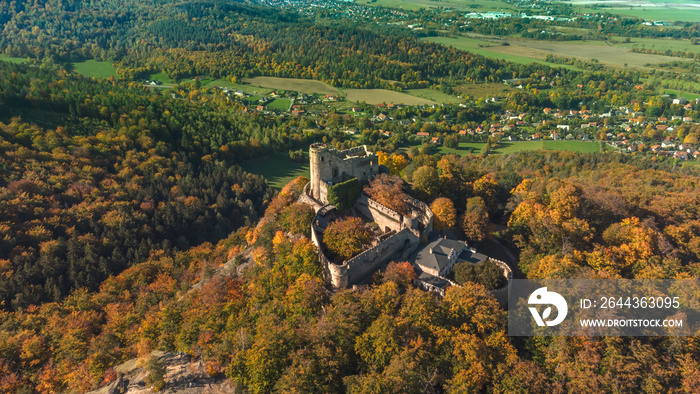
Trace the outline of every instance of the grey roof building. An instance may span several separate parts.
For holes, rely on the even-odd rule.
[[[466,261],[476,263],[487,260],[487,256],[471,251],[466,243],[461,241],[444,238],[440,238],[427,245],[417,252],[415,259],[415,264],[424,272],[431,275],[443,277],[449,275],[453,267],[457,262]]]

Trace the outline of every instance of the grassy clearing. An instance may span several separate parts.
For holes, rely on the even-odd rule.
[[[542,140],[540,141],[519,141],[511,142],[503,141],[499,143],[497,148],[492,151],[492,154],[504,154],[515,153],[523,151],[539,150],[543,149],[550,150],[579,152],[580,153],[589,153],[600,152],[600,143],[591,141],[562,141]],[[467,143],[461,142],[457,149],[451,149],[444,147],[437,148],[441,154],[450,154],[462,156],[473,154],[480,154],[485,144],[486,143]]]
[[[548,54],[570,58],[574,57],[586,61],[596,59],[605,64],[616,67],[645,67],[649,64],[654,64],[678,60],[685,61],[691,60],[675,57],[638,53],[632,53],[630,48],[644,46],[649,47],[653,46],[657,49],[663,48],[664,43],[668,40],[656,39],[634,39],[629,43],[624,43],[621,39],[610,46],[603,41],[585,41],[555,42],[511,37],[504,39],[499,37],[492,40],[483,38],[463,37],[428,37],[427,40],[485,56],[525,64],[535,62],[556,67],[578,70],[576,67],[551,63],[544,60]],[[680,40],[675,44],[676,50],[688,50],[690,43],[686,40]],[[505,42],[510,45],[501,45]]]
[[[464,96],[469,96],[475,99],[495,97],[501,97],[510,92],[517,91],[515,89],[503,84],[495,83],[484,83],[480,84],[459,85],[455,87],[454,90]]]
[[[88,60],[81,62],[76,62],[72,63],[73,72],[74,71],[84,76],[92,78],[92,77],[105,79],[113,76],[117,76],[116,70],[111,63],[93,60]]]
[[[428,37],[422,39],[452,47],[462,50],[473,53],[492,58],[504,60],[520,64],[540,63],[555,67],[560,67],[570,69],[578,70],[576,67],[551,63],[544,60],[544,55],[537,57],[535,53],[528,52],[524,55],[515,53],[523,51],[515,47],[507,46],[503,46],[497,43],[466,37],[453,38],[447,37]]]
[[[215,86],[232,89],[239,90],[251,94],[256,94],[265,95],[270,93],[275,89],[266,88],[262,88],[257,86],[253,86],[246,84],[233,83],[228,80],[224,79],[216,79],[214,80],[210,80],[202,85],[208,88],[211,88]]]
[[[150,80],[159,81],[164,84],[173,84],[174,82],[166,73],[161,71],[161,72],[153,74],[150,75],[148,79]]]
[[[311,80],[291,78],[265,77],[255,77],[253,78],[244,78],[243,81],[251,85],[264,87],[274,89],[290,90],[310,94],[331,94],[335,95],[339,94],[338,89],[320,81],[315,80]]]
[[[291,100],[282,98],[278,98],[273,101],[267,105],[267,108],[270,109],[282,111],[288,111],[291,105]]]
[[[447,94],[435,89],[412,89],[403,91],[408,94],[413,96],[418,97],[440,103],[462,103],[464,100],[452,95]]]
[[[693,100],[699,98],[700,98],[700,94],[693,93],[676,90],[670,89],[666,89],[665,92],[667,94],[674,95],[677,97],[684,97],[689,100]]]
[[[599,42],[579,42],[574,44],[567,42],[553,42],[524,39],[510,39],[511,47],[500,47],[495,50],[532,57],[544,58],[548,54],[552,54],[565,57],[573,57],[585,60],[597,59],[602,63],[606,63],[613,66],[620,67],[624,67],[628,65],[632,67],[644,67],[648,64],[654,64],[671,61],[680,59],[666,56],[638,53],[634,53],[616,46],[603,45]]]
[[[545,141],[545,149],[550,150],[570,151],[584,153],[592,153],[601,152],[601,147],[599,142],[589,141]]]
[[[444,155],[452,155],[465,156],[471,154],[480,154],[485,144],[486,143],[468,143],[460,142],[457,149],[452,149],[441,146],[438,148],[438,152]]]
[[[409,10],[415,10],[423,8],[427,9],[440,7],[447,8],[452,8],[460,10],[470,10],[482,12],[487,11],[514,11],[515,7],[508,3],[503,1],[485,0],[476,1],[472,0],[355,0],[359,4],[363,4]]]
[[[302,162],[292,161],[289,157],[287,152],[281,152],[263,157],[247,161],[241,164],[242,168],[248,172],[261,175],[267,179],[269,185],[277,190],[281,190],[284,185],[299,176],[303,176],[309,178],[309,163],[307,159]]]
[[[690,52],[700,52],[700,45],[692,45],[691,40],[677,39],[653,38],[644,38],[630,37],[630,42],[626,43],[622,40],[616,38],[615,41],[609,41],[616,47],[632,49],[633,48],[645,48],[665,51],[666,50]]]
[[[344,91],[349,102],[365,102],[374,105],[381,103],[401,103],[407,105],[425,105],[436,104],[436,102],[404,93],[382,89],[345,89]]]
[[[260,95],[251,95],[251,96],[243,98],[242,100],[250,104],[257,104],[259,99],[263,96]]]
[[[12,63],[20,64],[27,63],[28,60],[26,58],[12,57],[2,54],[0,54],[0,60]]]
[[[329,105],[339,111],[349,111],[357,104],[347,101],[342,101],[340,102],[333,102]]]

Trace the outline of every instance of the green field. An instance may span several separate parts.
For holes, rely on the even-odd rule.
[[[211,80],[208,78],[201,80],[204,87],[210,88],[216,86],[232,89],[239,90],[251,94],[260,94],[265,95],[273,91],[274,89],[258,87],[247,84],[242,84],[230,82],[229,80],[223,79],[219,79]]]
[[[158,72],[160,73],[151,74],[148,79],[151,80],[159,81],[165,84],[170,84],[174,83],[174,81],[168,77],[168,75],[164,72]]]
[[[299,176],[309,177],[309,164],[308,160],[301,162],[292,161],[289,157],[286,151],[247,161],[241,164],[242,168],[248,172],[261,175],[267,179],[269,185],[275,189],[279,190],[289,182]]]
[[[267,108],[280,111],[288,111],[291,105],[291,100],[283,98],[278,98],[268,104]]]
[[[673,51],[700,52],[700,45],[693,45],[690,40],[680,39],[648,38],[630,37],[630,43],[625,43],[623,38],[616,37],[614,41],[608,41],[614,45],[614,46],[624,48],[644,48],[664,51],[669,49]],[[587,41],[587,43],[593,43],[597,41]],[[601,41],[601,45],[605,45],[605,43]]]
[[[78,62],[72,63],[72,70],[84,76],[89,77],[104,78],[108,78],[112,76],[118,76],[114,67],[111,63],[93,60],[86,60],[88,61]]]
[[[16,63],[18,64],[23,63],[27,63],[27,59],[26,58],[12,57],[2,54],[0,54],[0,60],[12,63]]]
[[[679,6],[671,5],[667,7],[619,7],[579,8],[575,7],[578,11],[588,13],[599,13],[606,12],[620,15],[637,17],[645,20],[654,21],[679,21],[700,22],[700,12],[696,9],[685,9]]]
[[[544,149],[549,150],[570,151],[584,153],[589,153],[600,152],[600,143],[591,141],[562,141],[543,140],[539,141],[527,141],[505,142],[500,142],[497,148],[490,153],[495,154],[504,154],[515,153],[523,151],[538,150]],[[452,149],[441,147],[437,150],[442,154],[451,154],[463,156],[470,154],[480,154],[485,144],[486,143],[460,143],[457,149]]]
[[[310,94],[331,94],[335,95],[339,94],[339,90],[322,81],[309,79],[289,78],[272,77],[258,76],[259,77],[245,78],[244,77],[243,82],[252,85],[271,89],[295,91]]]
[[[693,100],[699,98],[700,98],[700,94],[693,93],[676,90],[670,89],[665,89],[665,93],[667,94],[674,95],[677,97],[684,97],[689,100]]]
[[[456,96],[447,94],[435,89],[411,89],[409,90],[404,90],[404,93],[414,96],[422,98],[440,103],[463,103],[464,99],[460,99]]]
[[[243,98],[242,100],[250,104],[258,104],[258,100],[262,97],[259,95],[251,95],[251,96]]]
[[[490,11],[502,11],[506,12],[515,10],[517,8],[504,1],[484,0],[480,1],[468,0],[356,0],[356,3],[377,6],[410,10],[417,10],[423,8],[429,9],[441,7],[444,8],[453,8],[459,10],[468,10],[481,12]]]
[[[578,68],[568,65],[564,65],[548,62],[542,59],[497,52],[487,48],[494,47],[494,43],[467,37],[452,38],[448,37],[428,37],[421,39],[452,47],[469,52],[492,58],[506,60],[514,63],[523,64],[537,63],[544,64],[554,67],[560,67],[575,70],[579,70]]]

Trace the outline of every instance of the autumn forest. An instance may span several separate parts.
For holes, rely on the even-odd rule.
[[[300,175],[276,190],[264,176],[243,170],[252,158],[287,156],[304,164],[309,144],[321,141],[340,150],[366,144],[387,173],[353,189],[402,214],[406,212],[404,193],[427,204],[435,214],[435,229],[485,249],[500,244],[519,278],[697,278],[700,273],[700,169],[668,158],[624,154],[607,149],[602,137],[598,153],[545,150],[493,153],[506,142],[490,134],[465,133],[509,116],[541,114],[544,108],[603,110],[628,104],[640,116],[699,116],[658,95],[650,84],[652,71],[645,69],[572,68],[497,60],[419,39],[418,33],[390,24],[362,23],[321,11],[313,15],[251,1],[120,1],[35,0],[0,2],[0,54],[22,62],[0,61],[0,393],[83,393],[110,385],[122,378],[116,366],[136,358],[154,372],[161,367],[146,364],[153,351],[182,352],[202,364],[212,381],[228,381],[237,393],[667,393],[700,392],[700,344],[695,337],[508,337],[506,312],[489,291],[504,285],[505,279],[489,266],[460,266],[443,298],[415,286],[416,271],[408,261],[394,261],[357,288],[333,289],[310,236],[314,209],[298,201],[309,179]],[[259,76],[318,80],[339,88],[403,90],[423,88],[457,96],[455,89],[518,79],[526,89],[511,88],[501,101],[478,97],[459,105],[414,105],[393,109],[361,103],[291,115],[259,110],[200,83],[203,76],[240,84],[244,78]],[[371,246],[371,235],[360,220],[337,221],[325,231],[334,259],[343,261]],[[117,74],[104,78],[82,76],[70,65],[89,59],[111,63]],[[669,139],[698,141],[700,126],[684,123],[668,133]],[[172,86],[152,88],[142,81],[163,72]],[[484,150],[460,154],[460,146],[484,143]],[[662,138],[656,127],[648,127],[640,136]],[[157,390],[170,387],[161,377],[148,384]],[[433,143],[415,137],[422,132],[435,137]],[[557,126],[543,122],[532,133]]]

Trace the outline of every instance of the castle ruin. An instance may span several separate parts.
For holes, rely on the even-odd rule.
[[[390,261],[406,261],[412,258],[421,275],[414,281],[420,288],[444,295],[446,286],[458,286],[444,276],[457,261],[471,261],[478,257],[483,260],[489,257],[477,253],[474,249],[468,249],[467,244],[460,241],[438,240],[427,246],[429,253],[433,255],[434,244],[445,243],[452,246],[449,262],[442,270],[432,272],[425,264],[421,264],[419,248],[422,239],[427,240],[433,228],[433,214],[428,205],[407,195],[403,196],[409,211],[405,214],[401,214],[361,193],[352,207],[352,212],[363,216],[377,224],[382,233],[371,247],[351,258],[340,263],[329,260],[324,252],[323,235],[325,229],[336,217],[336,208],[328,203],[328,187],[355,177],[361,182],[367,182],[380,173],[378,157],[365,146],[357,147],[341,151],[329,148],[324,144],[312,144],[309,150],[311,180],[305,186],[299,200],[313,207],[316,214],[311,224],[311,240],[318,249],[318,258],[324,269],[326,277],[336,289],[342,289],[363,283],[379,270],[385,268]],[[505,262],[489,258],[502,268],[509,285],[491,292],[502,306],[506,306],[512,271]]]
[[[374,246],[339,264],[332,262],[325,257],[323,245],[323,232],[335,215],[334,207],[328,204],[328,187],[355,177],[361,182],[367,182],[380,172],[377,155],[362,146],[340,151],[328,147],[324,144],[312,144],[309,150],[311,179],[304,189],[300,200],[314,207],[316,214],[312,224],[312,240],[319,250],[319,258],[325,269],[329,280],[337,288],[343,288],[362,283],[378,270],[383,268],[391,261],[407,260],[418,247],[422,236],[426,236],[432,231],[433,215],[426,203],[405,196],[409,211],[405,216],[363,195],[358,198],[353,207],[354,211],[375,222],[383,232]]]

